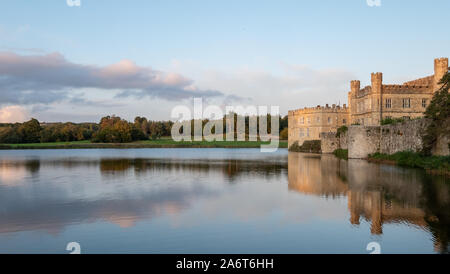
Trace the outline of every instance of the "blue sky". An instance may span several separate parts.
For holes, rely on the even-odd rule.
[[[393,0],[381,0],[381,7],[370,7],[365,0],[282,1],[240,0],[131,1],[97,0],[81,0],[80,7],[69,7],[65,0],[31,1],[2,1],[0,12],[0,52],[19,55],[25,65],[30,63],[26,56],[41,56],[44,60],[49,54],[56,53],[69,63],[78,65],[77,70],[85,65],[100,68],[128,60],[140,68],[146,68],[166,74],[175,74],[186,79],[200,93],[213,91],[221,95],[210,100],[213,104],[264,104],[279,105],[283,114],[289,109],[328,103],[345,103],[350,79],[360,79],[364,85],[370,83],[370,72],[383,71],[385,82],[395,83],[433,74],[433,58],[450,56],[450,39],[445,29],[450,3],[446,0],[421,1]],[[45,100],[9,100],[10,96],[1,96],[0,107],[26,113],[19,117],[33,116],[47,121],[64,120],[80,121],[100,119],[104,114],[115,114],[131,120],[135,115],[143,115],[155,119],[169,119],[173,105],[190,103],[189,95],[176,99],[158,95],[165,91],[150,91],[149,87],[145,94],[121,96],[124,86],[111,87],[103,84],[61,85],[61,91],[52,89],[52,93],[66,92],[69,96]],[[176,82],[176,92],[170,81],[173,94],[188,87]],[[11,92],[11,85],[7,91],[0,86],[0,93]],[[38,98],[47,92],[42,88]]]

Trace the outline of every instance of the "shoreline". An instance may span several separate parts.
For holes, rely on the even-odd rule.
[[[391,155],[376,153],[367,157],[363,159],[370,163],[381,164],[404,167],[411,168],[416,168],[421,169],[431,174],[436,175],[440,175],[450,177],[449,161],[448,157],[440,156],[423,156],[418,153],[410,152],[399,152]],[[348,160],[348,150],[339,149],[332,152],[338,159]]]
[[[432,175],[436,175],[445,176],[445,177],[450,178],[450,170],[437,169],[421,167],[409,165],[401,164],[397,161],[389,159],[382,159],[370,157],[364,159],[370,163],[381,164],[395,166],[410,168],[414,168],[423,170],[428,173]]]
[[[239,141],[231,142],[223,141],[225,142],[182,142],[178,143],[173,141],[169,141],[149,141],[129,143],[101,143],[79,142],[70,142],[48,143],[20,144],[0,144],[0,150],[22,150],[45,149],[128,149],[161,148],[234,148],[260,148],[261,145],[269,143],[259,141],[255,142],[244,141],[240,142]],[[287,142],[280,141],[278,148],[287,148]]]

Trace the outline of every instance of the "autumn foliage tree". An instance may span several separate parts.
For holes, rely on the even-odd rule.
[[[99,130],[93,135],[92,142],[117,143],[123,143],[146,139],[146,137],[142,130],[138,128],[133,124],[116,116],[107,116],[102,118],[99,125]]]

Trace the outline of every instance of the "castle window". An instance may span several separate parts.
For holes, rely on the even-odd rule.
[[[309,137],[309,129],[308,127],[306,133],[307,137]]]
[[[392,103],[391,99],[386,99],[385,103],[385,107],[388,108],[392,108]]]
[[[346,124],[346,119],[343,119],[343,124]]]
[[[331,121],[331,117],[328,117],[328,122],[330,125]]]
[[[307,119],[308,124],[312,123],[311,122],[311,120],[309,116]]]
[[[422,107],[425,108],[427,107],[427,99],[422,99]]]
[[[401,101],[403,101],[403,108],[410,108],[410,98],[405,98]]]
[[[317,117],[316,120],[318,124],[320,121],[320,117]]]

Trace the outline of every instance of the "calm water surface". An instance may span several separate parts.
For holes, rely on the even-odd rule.
[[[360,160],[342,161],[333,156],[290,153],[283,149],[275,153],[260,153],[259,149],[140,149],[104,150],[46,150],[0,151],[0,253],[69,253],[65,249],[68,242],[80,242],[82,253],[368,253],[365,248],[370,241],[380,242],[383,253],[436,253],[449,251],[450,221],[450,184],[443,177],[427,175],[420,170],[373,164]]]

